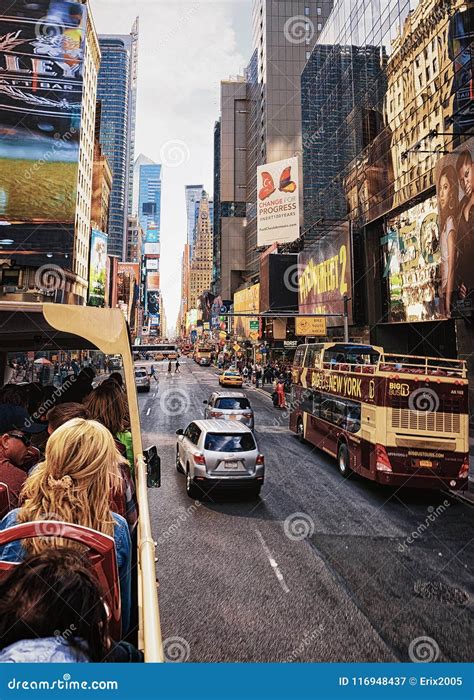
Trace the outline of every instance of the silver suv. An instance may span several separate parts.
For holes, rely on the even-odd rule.
[[[186,475],[186,491],[190,498],[197,499],[207,494],[214,495],[218,488],[239,488],[247,490],[257,497],[263,484],[265,467],[264,456],[260,453],[253,433],[248,427],[237,421],[231,424],[224,420],[195,420],[184,430],[177,430],[176,467],[178,471]]]
[[[246,395],[242,392],[217,391],[212,393],[208,400],[203,402],[206,406],[203,414],[206,419],[217,419],[241,422],[253,430],[254,428],[254,412]]]
[[[134,373],[135,375],[135,381],[137,392],[139,391],[150,392],[150,380],[146,368],[137,368]]]

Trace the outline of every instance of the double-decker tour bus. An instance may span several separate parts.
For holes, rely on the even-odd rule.
[[[296,351],[292,373],[293,384],[290,413],[290,429],[296,432],[301,441],[307,441],[336,458],[340,473],[345,477],[354,472],[382,484],[438,489],[445,488],[461,490],[467,488],[469,463],[468,420],[468,386],[466,364],[460,360],[387,354],[381,347],[343,343],[301,344]]]
[[[29,358],[30,365],[40,367],[53,367],[53,362],[43,357],[50,354],[51,360],[62,355],[73,357],[107,356],[120,358],[123,378],[124,394],[129,421],[134,462],[133,476],[138,504],[138,523],[132,538],[135,553],[132,559],[136,564],[131,567],[131,630],[126,638],[144,652],[145,662],[164,662],[164,656],[160,622],[155,563],[155,548],[149,511],[149,489],[160,485],[160,467],[156,447],[143,448],[129,329],[121,310],[82,306],[28,302],[14,302],[0,302],[0,388],[4,383],[14,393],[12,370],[15,358]],[[42,519],[40,528],[35,521],[0,529],[0,550],[11,542],[43,536],[58,537],[81,545],[101,586],[108,611],[108,626],[114,642],[122,640],[121,597],[114,541],[110,536],[76,523],[76,513],[72,512],[69,522],[62,522],[52,513]],[[78,376],[71,374],[59,388],[53,382],[53,372],[45,373],[46,386],[42,385],[42,372],[38,377],[27,375],[19,380],[25,391],[25,381],[31,380],[30,389],[43,399],[31,417],[36,421],[43,422],[50,408],[65,401],[78,401],[93,389],[93,375],[104,370],[103,361],[100,368],[87,361]],[[6,516],[12,507],[8,484],[0,483],[0,518]],[[0,551],[0,582],[12,571],[16,564],[2,560]],[[34,358],[38,353],[42,356],[41,365],[36,365]],[[73,392],[75,396],[68,398],[64,390]],[[18,600],[18,606],[24,605],[24,601]]]

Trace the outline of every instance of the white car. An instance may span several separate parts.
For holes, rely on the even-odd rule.
[[[219,489],[244,489],[257,498],[264,480],[265,466],[264,456],[260,453],[253,433],[248,427],[239,422],[232,422],[224,420],[195,420],[184,429],[177,430],[176,467],[178,471],[186,475],[186,491],[190,498],[197,499],[209,493],[214,496]]]

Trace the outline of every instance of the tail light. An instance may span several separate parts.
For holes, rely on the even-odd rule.
[[[198,453],[193,456],[195,464],[205,466],[206,464],[205,458],[203,454],[202,453]]]
[[[468,478],[469,472],[469,455],[466,455],[460,470],[458,476],[459,479],[463,479]]]
[[[252,417],[252,413],[244,413],[243,416],[248,419],[251,419]]]
[[[216,411],[212,411],[209,413],[210,417],[217,418],[222,417],[223,413],[221,412]]]
[[[391,464],[386,451],[385,447],[377,443],[376,448],[376,470],[383,472],[392,472]]]
[[[264,455],[260,454],[257,456],[256,463],[258,465],[264,465]]]

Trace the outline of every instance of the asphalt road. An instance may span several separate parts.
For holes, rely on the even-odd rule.
[[[175,468],[176,430],[202,415],[203,402],[218,385],[214,368],[199,368],[190,358],[181,362],[181,374],[167,376],[167,363],[154,363],[161,375],[149,394],[139,394],[144,445],[157,444],[162,460],[162,488],[150,493],[152,525],[157,545],[157,564],[163,636],[168,657],[185,661],[336,661],[343,662],[406,661],[419,657],[442,661],[471,661],[472,585],[469,571],[473,562],[473,510],[468,504],[434,492],[407,491],[383,488],[358,477],[342,480],[332,459],[308,445],[301,445],[287,427],[287,419],[262,392],[249,387],[247,393],[256,413],[256,438],[266,458],[266,480],[259,500],[232,499],[196,502],[186,496],[184,478]]]

